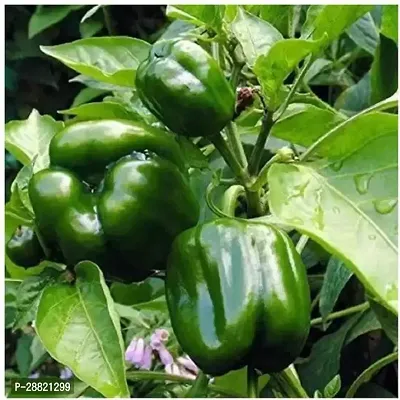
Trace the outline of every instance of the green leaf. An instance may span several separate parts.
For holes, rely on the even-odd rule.
[[[259,10],[259,14],[260,18],[268,22],[281,32],[283,36],[288,36],[289,16],[292,10],[293,6],[289,5],[279,5],[273,4],[275,5],[260,5]]]
[[[367,382],[367,383],[362,384],[360,388],[357,391],[354,397],[359,398],[398,398],[395,395],[383,387],[375,383],[371,382]]]
[[[363,49],[369,53],[373,56],[376,48],[379,42],[379,35],[378,30],[375,25],[374,21],[370,13],[366,13],[348,28],[346,32],[351,39],[355,42],[357,46]]]
[[[88,261],[84,261],[75,266],[76,280],[75,285],[65,284],[56,284],[45,289],[41,297],[36,318],[36,330],[45,348],[54,359],[69,367],[78,378],[82,380],[107,397],[129,397],[129,390],[126,383],[124,359],[124,347],[118,317],[115,311],[113,302],[101,272],[96,265]]]
[[[72,69],[80,73],[100,81],[111,84],[130,87],[134,86],[136,71],[140,62],[147,58],[150,48],[150,44],[138,39],[120,36],[121,37],[97,37],[81,39],[73,42],[54,46],[40,46],[41,50],[46,54],[57,59]]]
[[[390,39],[380,34],[380,43],[376,50],[375,56],[371,68],[371,103],[374,104],[390,96],[398,90],[398,61],[396,56],[397,54],[397,45]]]
[[[299,364],[297,368],[300,379],[303,386],[306,391],[311,394],[318,390],[322,391],[335,376],[338,372],[340,367],[340,362],[341,350],[344,344],[345,339],[349,331],[361,316],[355,315],[347,320],[337,331],[323,337],[314,344],[312,348],[311,353],[306,362]]]
[[[49,164],[48,148],[51,140],[54,135],[63,128],[63,122],[55,120],[48,115],[41,116],[35,108],[26,120],[20,121],[11,121],[6,124],[5,129],[5,147],[14,157],[24,165],[29,164],[37,156],[34,166],[35,173],[41,169],[46,168]]]
[[[65,18],[73,11],[77,10],[83,7],[82,5],[58,5],[54,6],[44,5],[37,5],[35,11],[32,15],[29,21],[28,32],[28,36],[30,40],[39,33],[63,20]]]
[[[32,357],[31,364],[29,368],[29,373],[33,372],[36,369],[45,361],[48,356],[46,351],[37,335],[36,334],[33,338],[30,348],[30,352]]]
[[[306,83],[308,83],[322,72],[327,69],[328,69],[333,66],[333,61],[323,58],[317,58],[312,64],[308,70],[305,74],[303,80]]]
[[[270,195],[269,200],[272,213],[285,224],[293,226],[302,233],[309,236],[345,263],[377,300],[393,311],[397,312],[397,224],[397,115],[374,113],[363,116],[378,118],[375,123],[379,126],[372,126],[378,133],[374,136],[367,124],[362,132],[355,130],[346,131],[347,137],[341,132],[331,137],[330,150],[334,161],[317,163],[313,166],[319,170],[301,165],[290,165],[276,164],[271,167],[269,174]]]
[[[126,305],[130,305],[147,302],[151,300],[164,294],[164,280],[157,278],[148,278],[142,282],[136,283],[132,283],[128,284],[117,282],[112,283],[110,290],[112,296],[115,302]]]
[[[31,346],[33,338],[32,335],[23,334],[17,341],[17,347],[15,355],[18,369],[21,377],[28,377],[30,371],[30,367],[32,362]]]
[[[85,120],[102,119],[118,119],[137,120],[138,116],[130,112],[122,105],[117,103],[104,101],[102,102],[96,102],[84,104],[65,110],[58,111],[58,113],[68,115],[74,115],[80,118]]]
[[[351,328],[347,336],[346,335],[345,346],[360,336],[371,331],[382,329],[382,327],[371,308],[362,313],[362,315],[355,325]],[[382,308],[385,310],[387,309]]]
[[[394,362],[398,359],[398,353],[394,352],[386,356],[372,364],[367,369],[362,372],[352,384],[348,390],[345,397],[350,398],[354,397],[354,396],[361,385],[365,383],[370,381],[381,369]]]
[[[189,33],[195,30],[197,26],[192,23],[186,21],[180,20],[175,20],[169,25],[163,33],[158,39],[158,41],[172,39],[174,39],[178,37],[184,37]],[[170,7],[172,6],[167,6]]]
[[[327,398],[334,398],[339,392],[341,388],[341,380],[340,375],[336,375],[326,386],[324,389],[324,397]]]
[[[367,108],[371,105],[370,99],[371,95],[371,76],[369,71],[364,77],[357,82],[357,84],[351,86],[342,92],[336,100],[335,104],[335,108],[347,111],[356,112],[362,111]]]
[[[383,11],[381,27],[381,34],[393,40],[398,45],[398,5],[383,5]]]
[[[19,285],[21,284],[21,280],[9,279],[9,278],[5,280],[5,295],[4,299],[5,311],[5,326],[8,330],[14,323],[16,314],[16,296],[18,289]]]
[[[325,110],[310,104],[303,104],[299,103],[289,105],[286,111],[278,121],[273,126],[271,130],[271,135],[278,138],[297,143],[303,146],[309,146],[325,133],[345,120],[343,116],[330,110]]]
[[[102,90],[111,92],[124,91],[128,91],[127,87],[107,83],[96,80],[84,75],[79,75],[69,80],[70,83],[77,82],[82,84],[90,88]]]
[[[208,168],[208,161],[206,157],[201,151],[190,139],[183,136],[177,136],[177,140],[180,147],[183,155],[185,159],[185,162],[188,168]]]
[[[390,340],[397,346],[398,344],[398,321],[397,316],[378,303],[369,298],[370,305],[371,303],[371,308],[382,327],[382,328]]]
[[[319,303],[319,308],[321,315],[323,319],[327,317],[332,311],[341,292],[352,275],[352,272],[345,266],[343,262],[332,256],[328,263],[321,291]]]
[[[261,85],[262,92],[266,99],[267,107],[274,111],[279,105],[279,91],[285,79],[294,69],[302,59],[319,48],[320,41],[311,41],[299,39],[285,39],[287,40],[275,41],[268,47],[266,54],[254,53],[255,60],[254,71]],[[250,48],[252,46],[246,45]]]
[[[76,96],[73,101],[71,105],[71,109],[72,108],[79,106],[79,105],[87,103],[96,98],[100,96],[109,92],[108,90],[92,88],[90,87],[86,87],[81,90]]]
[[[105,7],[101,5],[97,5],[92,7],[85,13],[85,14],[82,18],[80,22],[83,23],[90,18],[99,11],[100,8]]]
[[[322,39],[321,47],[325,46],[334,40],[357,20],[362,16],[371,10],[374,7],[370,5],[313,5],[308,8],[307,14],[307,18],[302,28],[302,37],[310,37],[315,40]]]
[[[239,7],[235,18],[231,24],[231,30],[241,45],[248,64],[252,67],[259,56],[267,53],[273,45],[275,43],[283,38],[280,32],[269,23],[253,15]]]
[[[200,26],[205,25],[213,29],[218,32],[221,30],[222,22],[222,18],[225,12],[224,5],[177,5],[173,6],[169,5],[167,7],[166,14],[168,18],[177,19],[190,22],[193,24]]]
[[[87,21],[81,23],[79,27],[79,30],[82,38],[88,38],[93,36],[97,33],[103,29],[104,25],[102,21],[91,20],[87,20]]]
[[[18,289],[16,305],[17,311],[13,330],[21,329],[29,323],[35,320],[40,297],[44,290],[55,283],[61,272],[51,267],[45,269],[38,275],[29,277],[23,280]]]

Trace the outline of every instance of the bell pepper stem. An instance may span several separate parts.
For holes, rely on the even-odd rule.
[[[295,367],[289,367],[284,370],[280,372],[271,374],[271,378],[280,389],[284,396],[290,398],[309,398],[307,393],[302,386],[297,376],[291,369]]]
[[[258,172],[261,160],[265,145],[274,122],[273,121],[273,112],[266,111],[262,121],[262,126],[255,145],[251,154],[249,164],[249,170],[250,174],[256,175]]]
[[[247,160],[241,140],[235,124],[232,121],[227,124],[226,129],[227,138],[232,149],[234,153],[238,159],[240,163],[243,168],[247,168],[248,163]]]
[[[201,371],[199,371],[199,372],[196,379],[194,383],[188,391],[185,396],[185,398],[202,398],[206,397],[206,392],[207,394],[209,380],[208,376]]]
[[[226,190],[223,196],[222,203],[222,211],[226,214],[230,216],[235,217],[235,212],[237,205],[237,201],[239,197],[240,196],[245,194],[245,191],[243,186],[239,185],[233,185]]]
[[[210,141],[214,144],[215,147],[219,152],[233,172],[243,184],[245,186],[249,185],[250,177],[246,169],[242,167],[230,148],[229,148],[227,143],[222,136],[220,132],[217,134],[210,137]]]
[[[258,375],[256,370],[250,365],[248,365],[247,370],[247,393],[249,398],[257,398],[258,396]]]

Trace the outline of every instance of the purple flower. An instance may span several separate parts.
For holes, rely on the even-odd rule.
[[[125,360],[133,364],[138,368],[149,370],[151,368],[152,360],[152,348],[148,345],[146,345],[143,338],[133,339],[129,345],[125,353]]]
[[[169,333],[164,329],[156,329],[154,333],[151,335],[150,344],[153,350],[157,352],[159,356],[160,360],[165,366],[173,363],[173,358],[163,342],[168,341]]]
[[[68,367],[64,367],[60,372],[60,379],[67,380],[72,378],[73,377],[73,373],[72,372]]]
[[[33,379],[37,379],[40,375],[39,371],[35,371],[37,372],[33,372],[30,376],[29,374],[29,378]]]
[[[191,359],[188,355],[184,355],[183,357],[179,357],[177,358],[177,362],[187,370],[196,375],[199,373],[199,369],[197,366]]]

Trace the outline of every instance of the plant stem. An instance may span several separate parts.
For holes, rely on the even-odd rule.
[[[162,372],[148,371],[128,371],[126,374],[128,380],[148,380],[169,381],[193,385],[195,380],[184,377],[177,375],[167,374]],[[221,387],[217,385],[209,384],[209,389],[222,395],[226,397],[242,397],[240,394],[225,388]]]
[[[247,168],[248,163],[246,157],[242,143],[240,139],[240,136],[238,132],[235,124],[231,121],[226,125],[226,130],[227,138],[232,149],[238,159],[240,163],[243,168]]]
[[[236,89],[238,85],[240,75],[243,65],[235,62],[233,66],[230,78],[230,82],[234,91],[236,91]]]
[[[238,178],[245,187],[249,185],[250,181],[250,177],[246,169],[241,166],[235,155],[228,146],[227,143],[222,136],[220,132],[219,134],[214,135],[209,138],[226,162],[233,172]]]
[[[207,397],[206,395],[207,393],[209,380],[208,376],[201,371],[199,371],[199,372],[196,379],[194,383],[188,391],[185,396],[185,398],[202,398]]]
[[[268,171],[272,164],[278,162],[281,158],[279,154],[276,154],[272,157],[271,157],[261,170],[252,187],[253,190],[257,190],[259,189],[266,184]]]
[[[257,398],[258,396],[258,376],[256,370],[250,365],[248,365],[247,370],[247,394],[249,398]]]
[[[271,378],[273,379],[284,395],[290,398],[310,398],[306,392],[298,379],[290,369],[290,366],[284,370],[280,372],[271,374]]]
[[[339,318],[367,310],[370,306],[369,302],[367,301],[365,302],[360,304],[352,307],[329,314],[325,319],[324,321],[322,317],[316,318],[311,320],[311,326],[317,325],[327,321]]]
[[[240,195],[244,195],[245,193],[243,186],[239,185],[233,185],[225,191],[222,201],[222,211],[226,214],[235,217],[235,212],[237,204],[237,200]]]
[[[313,300],[311,304],[311,311],[315,308],[318,303],[321,296],[321,292],[318,292],[318,293]]]
[[[274,120],[275,122],[278,121],[286,110],[289,104],[291,99],[295,93],[302,81],[306,73],[309,69],[314,61],[314,57],[310,56],[309,60],[304,64],[300,72],[292,86],[288,94],[283,103],[277,112],[277,116]]]
[[[264,213],[263,207],[261,201],[260,192],[259,190],[255,191],[246,189],[247,205],[247,211],[248,217],[252,218],[255,217],[262,216]]]
[[[274,122],[273,119],[273,112],[266,111],[263,118],[262,123],[261,130],[257,138],[257,140],[250,157],[249,166],[249,173],[255,175],[258,173],[259,167],[266,142]]]

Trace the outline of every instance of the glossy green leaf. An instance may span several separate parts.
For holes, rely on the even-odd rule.
[[[72,12],[83,7],[82,5],[37,5],[35,11],[32,15],[29,21],[28,30],[29,40],[39,33],[63,20],[65,18]]]
[[[269,172],[270,198],[270,206],[272,213],[284,223],[290,225],[315,240],[345,263],[372,294],[389,309],[397,312],[397,136],[397,116],[388,114],[372,113],[363,116],[377,118],[378,126],[366,125],[364,130],[360,132],[356,130],[340,131],[335,135],[330,136],[330,155],[334,161],[313,165],[316,169],[302,165],[273,165]]]
[[[331,257],[326,270],[323,283],[320,294],[319,307],[320,312],[323,319],[327,317],[332,311],[341,292],[348,281],[352,275],[352,272],[344,266],[343,262],[334,257]]]
[[[172,39],[174,39],[178,37],[184,37],[188,34],[196,29],[198,29],[195,24],[191,23],[187,21],[179,20],[175,20],[167,27],[163,33],[158,39],[157,41]]]
[[[77,76],[69,80],[69,82],[73,83],[74,82],[80,83],[90,88],[102,90],[111,92],[124,91],[130,90],[126,87],[118,85],[102,82],[85,75],[77,75]]]
[[[346,32],[351,39],[355,42],[357,46],[363,49],[372,55],[374,55],[377,46],[379,42],[379,35],[378,30],[372,17],[370,13],[366,13],[348,28]]]
[[[345,120],[343,116],[330,110],[322,109],[314,105],[297,103],[297,104],[290,104],[286,111],[273,127],[272,126],[271,135],[275,137],[289,141],[305,146],[309,146],[325,133]]]
[[[283,39],[281,33],[273,26],[269,23],[253,15],[239,7],[235,18],[231,24],[231,30],[241,45],[247,62],[249,66],[253,66],[260,55],[267,54],[273,45],[275,43]]]
[[[92,103],[82,104],[78,106],[65,110],[57,111],[61,114],[70,115],[74,115],[78,117],[83,120],[106,119],[122,119],[133,120],[138,119],[137,115],[129,112],[123,105],[117,103],[109,102],[94,102]]]
[[[324,389],[324,397],[327,398],[332,398],[336,396],[340,390],[341,388],[341,380],[340,375],[336,375],[326,386]]]
[[[338,372],[340,367],[340,361],[341,351],[348,332],[361,316],[355,315],[349,319],[336,331],[319,339],[312,347],[311,353],[306,362],[299,364],[297,368],[302,385],[309,395],[313,394],[317,390],[322,391],[326,386],[335,376]]]
[[[109,92],[109,91],[101,89],[98,89],[87,87],[81,90],[76,96],[73,101],[71,105],[71,108],[87,103],[96,98]]]
[[[392,4],[394,5],[383,5],[383,11],[381,27],[381,34],[393,40],[398,45],[398,5]]]
[[[75,268],[76,276],[76,284],[56,284],[45,289],[41,297],[37,313],[36,324],[36,330],[45,348],[53,358],[70,368],[76,376],[107,397],[129,397],[129,391],[126,383],[124,359],[124,349],[118,316],[115,311],[113,302],[101,272],[96,265],[88,261],[78,263]]]
[[[375,383],[371,382],[367,382],[367,383],[362,384],[358,390],[357,391],[354,397],[359,398],[398,398],[398,396],[396,396],[392,393],[383,387]]]
[[[222,22],[222,18],[224,14],[224,5],[177,5],[173,6],[169,5],[168,4],[166,12],[167,17],[180,20],[187,21],[199,26],[205,25],[217,31],[220,31]]]
[[[262,54],[254,52],[255,62],[254,71],[259,81],[269,109],[275,110],[279,105],[279,91],[286,77],[291,73],[301,60],[311,53],[315,51],[319,46],[320,41],[311,41],[299,39],[289,39],[278,41],[274,40]]]
[[[151,300],[164,294],[164,280],[157,278],[148,278],[141,282],[137,283],[133,283],[127,284],[119,282],[115,282],[111,284],[110,291],[112,296],[114,300],[118,303],[126,305],[130,305],[147,302]]]
[[[350,398],[354,397],[357,391],[362,384],[370,381],[381,369],[394,362],[398,359],[398,353],[394,352],[384,357],[377,361],[362,372],[352,384],[348,390],[345,397]]]
[[[380,43],[376,50],[375,56],[371,68],[371,103],[374,104],[390,96],[398,90],[398,61],[394,54],[397,54],[397,44],[392,40],[381,34],[380,37]]]
[[[260,18],[268,22],[281,32],[282,36],[288,36],[289,20],[289,16],[292,11],[293,6],[289,5],[279,5],[273,4],[275,5],[260,5],[259,10],[259,14]]]
[[[41,50],[46,54],[57,59],[72,69],[80,73],[100,81],[111,84],[130,87],[134,86],[136,70],[140,62],[147,58],[150,48],[150,44],[138,39],[120,36],[121,37],[95,37],[82,39],[69,43],[53,46],[40,46]]]
[[[14,157],[24,165],[28,164],[36,157],[34,168],[35,172],[48,166],[49,162],[48,150],[49,144],[53,136],[63,127],[63,123],[55,120],[48,115],[40,115],[38,111],[34,109],[26,120],[20,121],[10,121],[5,126],[5,147]]]
[[[97,5],[92,7],[85,13],[80,22],[83,23],[90,18],[95,14],[102,8],[100,7],[105,7],[101,5]]]
[[[373,8],[371,5],[335,5],[314,5],[310,6],[307,12],[307,18],[302,28],[302,37],[310,37],[315,40],[322,39],[323,41],[321,45],[324,46],[330,43],[349,27],[357,20]]]
[[[303,80],[306,83],[308,83],[315,77],[323,71],[330,68],[332,66],[333,62],[333,61],[323,58],[317,58],[312,64],[308,70],[305,74]]]
[[[104,26],[104,24],[102,21],[98,21],[90,19],[80,23],[79,30],[82,38],[88,38],[94,36],[94,35],[102,30]]]

